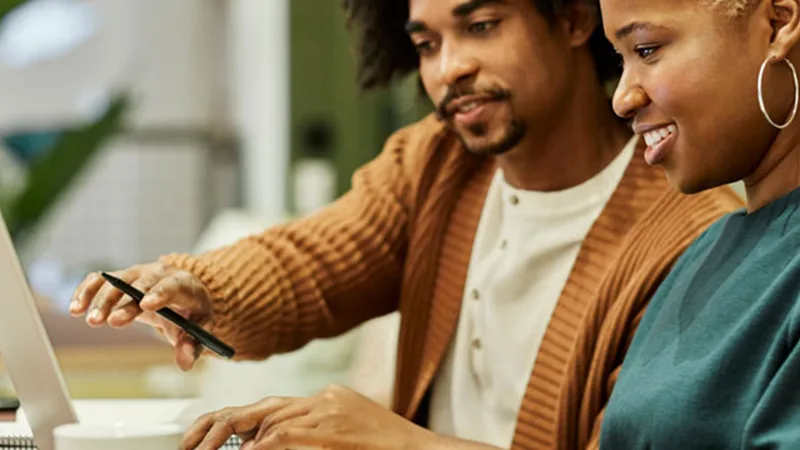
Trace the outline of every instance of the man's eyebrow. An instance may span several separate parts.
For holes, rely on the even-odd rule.
[[[452,15],[457,18],[464,18],[481,9],[494,4],[503,4],[507,3],[507,0],[469,0],[453,8]],[[423,22],[415,20],[410,20],[405,24],[404,28],[407,34],[411,34],[423,32],[429,30]]]
[[[423,22],[419,21],[409,21],[405,24],[404,28],[407,34],[411,34],[423,32],[427,31],[427,26]]]
[[[452,13],[453,16],[461,18],[468,16],[478,10],[493,4],[503,4],[507,2],[504,0],[470,0],[453,8]]]
[[[647,22],[636,21],[632,22],[616,31],[615,36],[617,40],[621,40],[625,38],[629,35],[637,31],[645,31],[652,30],[658,28],[654,25]]]

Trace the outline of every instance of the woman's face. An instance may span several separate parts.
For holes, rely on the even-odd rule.
[[[614,98],[614,109],[619,116],[633,119],[634,131],[643,136],[648,145],[646,157],[650,164],[662,166],[673,185],[683,192],[692,193],[745,178],[755,170],[776,134],[758,109],[757,84],[759,68],[768,54],[773,30],[769,18],[768,1],[736,17],[696,0],[600,0],[606,35],[624,59],[624,72]],[[791,105],[793,83],[781,74],[787,67],[777,64],[768,67],[766,79],[767,107],[776,122],[783,122]]]

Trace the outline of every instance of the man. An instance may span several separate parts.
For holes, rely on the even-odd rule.
[[[234,346],[240,359],[258,359],[299,348],[312,339],[338,335],[370,319],[399,309],[402,314],[393,413],[345,388],[333,387],[309,399],[271,398],[250,406],[208,414],[186,433],[185,448],[214,448],[234,433],[259,443],[254,448],[467,448],[572,449],[594,447],[604,405],[644,306],[683,249],[713,221],[741,204],[732,191],[724,189],[689,197],[671,191],[662,172],[647,166],[637,140],[613,115],[603,85],[615,76],[616,62],[599,34],[597,6],[593,1],[495,0],[347,0],[351,22],[361,29],[362,84],[368,87],[384,85],[396,76],[416,70],[438,113],[393,134],[379,157],[358,171],[348,194],[320,213],[200,256],[178,255],[116,273],[149,294],[142,303],[117,306],[122,296],[94,274],[77,289],[73,314],[88,313],[90,325],[125,326],[136,317],[160,329],[175,346],[177,365],[188,370],[199,355],[198,346],[152,312],[165,305],[178,309]]]

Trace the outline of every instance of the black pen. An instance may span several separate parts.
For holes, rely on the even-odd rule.
[[[215,353],[225,358],[232,358],[235,350],[199,326],[189,321],[185,318],[171,309],[165,307],[158,310],[157,313],[166,319],[175,324],[200,343]],[[145,294],[122,280],[104,272],[101,274],[110,284],[134,299],[139,304],[143,298]]]

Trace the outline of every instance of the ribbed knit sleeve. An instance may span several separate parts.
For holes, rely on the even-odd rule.
[[[406,157],[407,137],[413,131],[405,128],[391,136],[381,154],[354,175],[352,189],[334,204],[307,218],[243,239],[232,245],[197,256],[178,254],[162,257],[162,262],[192,273],[201,279],[213,295],[213,322],[209,329],[235,348],[238,359],[259,359],[300,348],[311,340],[340,334],[369,319],[391,312],[397,308],[402,267],[408,241],[409,202],[413,197],[413,182],[409,174],[413,169]]]

